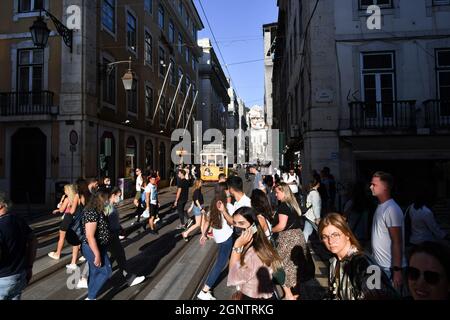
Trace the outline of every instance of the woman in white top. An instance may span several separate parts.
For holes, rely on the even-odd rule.
[[[307,209],[305,216],[306,217],[304,229],[303,231],[305,239],[305,242],[308,242],[309,237],[312,233],[313,229],[317,231],[317,227],[320,221],[320,216],[322,204],[320,195],[317,189],[320,187],[320,183],[317,178],[318,177],[313,177],[310,183],[310,191],[307,197],[306,205]]]
[[[214,240],[218,245],[218,255],[215,263],[207,278],[207,279],[203,288],[197,296],[199,300],[217,300],[211,293],[211,289],[215,284],[221,273],[227,264],[230,256],[233,244],[233,218],[228,213],[226,208],[227,196],[224,190],[220,190],[215,196],[211,204],[209,214],[204,218],[205,223],[202,224],[202,235],[200,239],[200,244],[203,245],[207,239],[207,231],[211,226]]]
[[[414,203],[407,208],[405,212],[405,220],[408,224],[408,218],[410,221],[411,232],[410,237],[410,243],[416,245],[426,241],[431,241],[440,240],[446,237],[447,235],[440,227],[436,221],[432,212],[425,204],[426,192],[419,192],[415,199]]]

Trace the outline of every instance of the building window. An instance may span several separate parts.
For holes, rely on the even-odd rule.
[[[446,5],[450,5],[450,0],[433,0],[433,5],[435,6]]]
[[[37,11],[41,9],[44,9],[44,0],[19,0],[19,12],[24,13],[22,12],[26,12]]]
[[[191,82],[190,79],[190,77],[188,76],[186,76],[186,80],[185,83],[186,87],[186,91],[187,93]]]
[[[102,90],[103,103],[104,102],[113,105],[117,104],[116,103],[115,98],[116,100],[116,68],[112,68],[112,69],[108,74],[107,72],[103,81]],[[107,65],[108,64],[112,62],[105,58],[103,58],[103,65]]]
[[[18,63],[17,67],[18,83],[18,92],[30,92],[34,91],[38,92],[43,90],[43,61],[44,59],[43,54],[44,54],[42,49],[28,49],[24,50],[18,50]],[[40,95],[36,95],[36,98],[40,98]]]
[[[137,80],[133,80],[133,82],[132,89],[126,91],[127,103],[128,112],[132,113],[137,114]]]
[[[170,20],[169,23],[169,39],[170,43],[175,43],[175,29],[174,24],[172,20]]]
[[[153,0],[144,0],[144,9],[147,13],[152,14],[153,10]]]
[[[181,18],[183,15],[183,4],[182,0],[179,0],[178,5],[178,11],[180,15]]]
[[[376,5],[380,7],[381,8],[391,8],[393,7],[392,2],[392,0],[359,0],[359,3],[360,9],[366,9],[370,6],[372,5]]]
[[[165,76],[166,70],[165,50],[160,46],[159,49],[159,74],[163,76]]]
[[[186,20],[185,20],[187,28],[189,28],[190,22],[190,17],[188,12],[186,11],[188,10],[185,10],[185,14]]]
[[[393,102],[395,99],[395,65],[394,52],[371,52],[371,53],[362,53],[362,90],[366,104],[365,116],[369,118],[375,118],[381,120],[384,118],[392,118],[394,113],[393,106]],[[371,104],[367,104],[367,102],[374,102]],[[375,103],[377,102],[384,102],[382,103]]]
[[[152,45],[152,37],[148,31],[145,31],[145,63],[150,66],[152,66],[152,56],[153,52]]]
[[[109,177],[112,181],[116,181],[115,166],[115,142],[114,135],[110,132],[104,132],[101,139],[100,145],[99,166],[100,172],[100,176]]]
[[[159,108],[159,122],[160,128],[164,128],[165,117],[166,105],[165,97],[161,97]]]
[[[153,96],[153,90],[151,87],[147,86],[146,85],[145,94],[145,114],[146,118],[150,118],[153,117],[153,107],[154,103]]]
[[[183,41],[181,33],[179,33],[178,36],[178,51],[181,55],[183,51]]]
[[[190,52],[188,48],[186,48],[185,53],[185,59],[187,64],[189,65],[190,61]]]
[[[125,169],[125,176],[128,177],[134,177],[134,170],[137,166],[137,146],[136,139],[133,137],[129,137],[127,140],[126,144]]]
[[[115,33],[115,20],[116,10],[115,6],[116,6],[115,0],[103,0],[102,7],[102,25],[108,30],[113,33]]]
[[[436,51],[436,66],[438,89],[438,99],[441,100],[439,105],[440,105],[439,112],[440,116],[450,117],[450,48],[448,49],[441,49]]]
[[[194,23],[192,25],[192,35],[195,41],[196,43],[197,41],[197,29]]]
[[[164,7],[160,4],[159,3],[158,10],[158,25],[160,29],[164,30],[165,21],[165,12]]]
[[[194,55],[190,55],[192,56],[192,68],[195,72],[196,71],[197,65],[197,61],[195,56]]]
[[[134,52],[136,52],[136,18],[129,12],[127,12],[127,46]]]
[[[173,58],[170,58],[170,62],[172,66],[171,65],[170,80],[171,85],[176,86],[177,82],[176,73],[176,69],[175,62]]]
[[[147,140],[146,144],[145,145],[145,161],[146,169],[153,169],[153,155],[154,153],[153,148],[153,144],[151,140]]]
[[[182,80],[183,75],[183,71],[181,67],[178,70],[178,82],[179,82],[181,78]],[[180,88],[181,92],[184,92],[184,88],[185,89],[183,85],[183,83],[181,83]]]
[[[162,141],[160,144],[159,151],[159,163],[160,175],[161,179],[166,179],[166,165],[167,167],[166,160],[166,150],[165,145]]]

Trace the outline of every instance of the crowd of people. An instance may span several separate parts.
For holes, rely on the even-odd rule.
[[[190,168],[179,168],[176,174],[176,192],[172,207],[177,213],[179,221],[178,229],[184,242],[200,231],[199,246],[211,239],[218,245],[218,254],[198,296],[202,300],[215,300],[213,291],[222,272],[228,268],[227,285],[236,289],[231,299],[243,300],[278,299],[294,300],[301,299],[301,288],[304,283],[314,278],[315,268],[311,253],[314,245],[322,245],[332,255],[329,271],[329,286],[325,300],[396,299],[408,297],[414,299],[448,299],[450,291],[450,250],[444,240],[450,238],[438,225],[422,193],[418,193],[414,202],[404,212],[392,197],[393,177],[386,172],[375,172],[370,183],[370,193],[378,201],[376,205],[366,193],[364,184],[356,184],[342,212],[338,213],[335,206],[336,182],[329,169],[325,167],[320,173],[314,172],[307,189],[294,169],[282,174],[262,176],[255,165],[248,169],[254,175],[251,194],[246,195],[242,178],[236,175],[220,175],[211,201],[207,207],[202,191],[202,181],[195,176]],[[131,273],[121,241],[126,237],[119,218],[118,207],[123,191],[111,185],[110,178],[93,179],[80,179],[74,184],[68,184],[54,214],[63,213],[56,250],[47,254],[51,259],[59,260],[65,241],[72,245],[72,260],[66,267],[73,270],[77,267],[77,261],[87,260],[89,272],[78,281],[77,288],[88,288],[87,300],[97,299],[105,283],[112,275],[111,262],[116,261],[121,275],[130,287],[143,282],[146,277]],[[22,219],[8,212],[10,205],[4,195],[0,194],[0,299],[20,299],[20,294],[31,278],[37,243],[32,231]],[[139,223],[152,234],[158,234],[159,207],[158,187],[160,178],[156,171],[143,172],[138,167],[135,171],[136,194],[134,201],[136,208],[134,224]],[[371,285],[372,273],[379,270],[378,286]],[[185,206],[191,201],[187,211]]]

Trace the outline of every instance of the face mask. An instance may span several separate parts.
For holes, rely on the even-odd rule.
[[[237,237],[241,236],[242,233],[246,230],[247,230],[247,228],[243,228],[237,227],[235,225],[234,229],[234,233]],[[250,227],[252,230],[252,234],[255,234],[257,232],[257,228],[255,224],[254,224]]]

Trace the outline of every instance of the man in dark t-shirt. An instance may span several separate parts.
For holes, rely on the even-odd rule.
[[[185,178],[186,172],[183,170],[178,170],[178,177],[176,198],[174,203],[174,207],[176,207],[180,221],[180,225],[176,229],[183,229],[186,222],[187,217],[184,209],[186,204],[188,200],[189,188],[189,181]]]
[[[19,300],[22,292],[30,280],[32,275],[32,270],[37,248],[37,241],[32,230],[22,218],[8,212],[9,203],[1,192],[0,194],[0,300]]]

